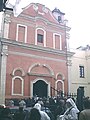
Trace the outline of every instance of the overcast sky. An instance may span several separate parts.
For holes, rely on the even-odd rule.
[[[75,48],[81,46],[85,46],[90,43],[90,31],[89,33],[90,29],[89,31],[90,27],[90,13],[89,15],[90,7],[89,0],[20,0],[22,1],[22,5],[23,7],[27,5],[32,2],[39,3],[43,4],[44,5],[50,9],[51,10],[53,10],[56,6],[59,10],[60,8],[60,11],[65,13],[65,17],[68,21],[68,25],[71,27],[70,36],[70,46],[71,48]]]

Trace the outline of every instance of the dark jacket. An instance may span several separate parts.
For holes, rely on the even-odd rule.
[[[27,112],[25,111],[21,108],[20,107],[18,111],[16,111],[16,113],[14,115],[13,119],[16,120],[24,120],[26,116]]]

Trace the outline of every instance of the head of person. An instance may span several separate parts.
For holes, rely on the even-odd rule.
[[[23,104],[19,104],[19,111],[23,111],[24,107],[24,105]]]
[[[90,98],[88,97],[86,98],[85,98],[83,102],[85,110],[86,109],[90,109]]]
[[[70,98],[66,100],[66,107],[69,108],[75,104],[73,100]]]
[[[29,120],[41,120],[41,115],[38,109],[36,108],[32,108],[29,115]]]
[[[39,109],[37,110],[41,111],[41,104],[37,103],[34,105],[34,108]]]
[[[7,107],[3,104],[0,104],[0,108],[5,108]]]
[[[62,108],[65,104],[65,101],[66,100],[62,99],[59,101],[59,104]]]
[[[37,102],[38,103],[42,106],[44,105],[42,98],[39,98]]]
[[[77,107],[73,99],[72,98],[68,98],[66,101],[66,104],[68,108],[72,106],[72,107],[76,108]]]
[[[66,101],[66,107],[69,108],[74,108],[77,114],[78,112],[79,114],[79,111],[73,99],[72,98],[68,98]]]

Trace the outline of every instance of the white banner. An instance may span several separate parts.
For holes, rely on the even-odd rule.
[[[8,0],[6,3],[6,7],[8,8],[12,8],[13,10],[14,16],[17,17],[23,10],[20,4],[21,2],[21,0]]]
[[[14,15],[16,17],[24,10],[22,9],[20,4],[21,0],[16,0],[15,5],[13,9]]]

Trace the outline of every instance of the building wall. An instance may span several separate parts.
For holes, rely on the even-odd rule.
[[[23,96],[30,96],[30,86],[27,86],[27,81],[28,81],[30,85],[30,81],[33,80],[34,79],[32,75],[32,79],[31,78],[28,74],[29,68],[33,65],[37,63],[38,65],[39,63],[41,67],[38,66],[37,68],[33,69],[32,73],[37,74],[39,75],[39,79],[40,78],[40,74],[45,75],[46,75],[45,79],[49,81],[49,82],[53,81],[55,81],[51,83],[53,83],[53,87],[55,88],[55,82],[57,81],[56,76],[56,74],[61,73],[65,76],[66,79],[67,76],[65,59],[64,61],[63,57],[51,54],[52,53],[46,53],[34,51],[31,50],[21,49],[18,47],[14,48],[16,47],[10,47],[8,53],[9,51],[9,57],[7,59],[7,81],[6,83],[8,84],[6,90],[6,94],[7,98],[10,97],[11,97],[12,87],[11,85],[9,88],[10,88],[7,92],[8,86],[9,85],[12,83],[12,77],[13,79],[12,72],[15,69],[21,68],[25,73],[25,76],[23,77],[24,81],[24,87],[28,89],[29,91],[26,90],[23,94]],[[47,68],[48,68],[52,70],[54,74],[52,76],[50,73]],[[65,91],[67,91],[67,80],[65,80],[66,82],[65,87]],[[49,78],[47,77],[51,77],[51,81],[47,79]],[[47,67],[42,67],[43,64],[43,66],[45,65],[49,67],[45,68]],[[44,77],[41,76],[41,78],[44,78]],[[18,96],[13,96],[16,97]],[[17,87],[18,89],[18,86]]]
[[[85,59],[87,58],[87,54],[89,54],[89,51],[81,50],[75,50],[75,54],[72,58],[72,63],[70,71],[70,73],[71,79],[70,77],[71,80],[70,85],[71,83],[70,87],[70,91],[77,93],[77,89],[80,87],[84,87],[84,95],[86,96],[90,96],[90,92],[89,91],[90,87],[89,80],[89,66],[90,62],[89,59]],[[84,78],[80,78],[80,73],[79,66],[84,66]]]
[[[0,98],[1,103],[2,103],[6,102],[4,100],[9,98],[18,98],[33,97],[33,85],[36,81],[41,80],[45,82],[48,86],[48,96],[56,96],[57,94],[56,90],[66,92],[68,91],[68,68],[66,64],[66,58],[67,54],[70,56],[74,55],[73,54],[69,52],[68,54],[66,51],[66,35],[65,37],[66,30],[70,30],[68,26],[67,27],[63,24],[58,23],[58,22],[54,17],[51,11],[47,8],[43,8],[44,6],[40,4],[35,4],[33,3],[24,10],[18,17],[14,17],[12,12],[7,10],[4,15],[4,20],[8,19],[6,20],[8,21],[4,23],[3,28],[3,32],[4,38],[1,39],[2,43],[1,45],[2,47],[1,54],[2,52],[2,58],[4,58],[4,63],[2,67],[1,68],[1,85],[4,84],[4,86],[0,86],[0,90],[4,89],[6,91],[2,92],[2,90],[0,96],[2,96],[1,100]],[[43,36],[43,43],[41,43],[37,42],[37,34],[42,34]],[[54,88],[51,92],[51,87]],[[1,64],[2,66],[2,61]]]

